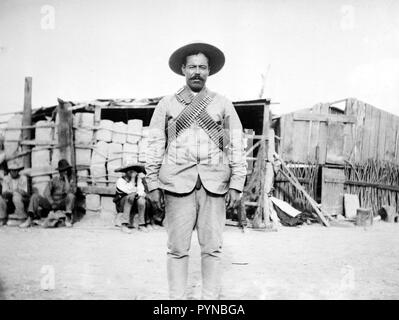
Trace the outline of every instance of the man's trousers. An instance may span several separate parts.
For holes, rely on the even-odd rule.
[[[133,193],[128,195],[124,196],[118,201],[115,203],[117,212],[115,218],[115,225],[118,226],[134,224],[134,215],[137,211],[137,225],[145,225],[145,217],[146,197],[138,197],[136,193]]]
[[[29,202],[29,197],[25,197],[18,192],[9,193],[3,194],[0,198],[0,219],[6,219],[9,213],[14,213],[19,219],[25,219],[27,215],[25,209]]]
[[[165,191],[165,211],[166,227],[168,236],[167,271],[169,287],[169,293],[170,299],[184,299],[187,284],[189,252],[193,230],[196,229],[201,250],[202,297],[202,299],[217,299],[219,295],[222,245],[222,235],[226,219],[225,206],[225,199],[224,195],[218,195],[207,192],[202,185],[198,188],[195,188],[191,193],[182,195]]]
[[[53,209],[50,203],[46,198],[36,193],[31,196],[28,208],[28,214],[33,214],[33,218],[42,218],[47,217],[48,213]],[[75,204],[75,195],[69,192],[65,197],[56,202],[56,208],[53,210],[63,210],[67,213],[72,214]]]

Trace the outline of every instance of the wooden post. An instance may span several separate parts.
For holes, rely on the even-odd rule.
[[[76,163],[74,146],[73,131],[73,124],[72,111],[68,109],[72,105],[68,102],[65,102],[58,98],[58,105],[57,110],[59,118],[58,131],[58,144],[60,151],[60,159],[66,159],[71,162],[73,169],[72,178],[76,186],[77,181],[76,172]]]
[[[270,119],[269,108],[267,103],[265,103],[264,106],[263,118],[262,137],[265,140],[261,140],[260,147],[258,153],[258,161],[261,161],[260,166],[260,184],[259,193],[258,208],[255,215],[253,220],[253,224],[255,228],[266,227],[270,221],[269,216],[269,210],[264,206],[268,204],[265,193],[266,177],[266,162],[268,158],[268,142],[270,123]]]
[[[25,77],[24,100],[24,106],[22,122],[22,126],[30,126],[32,121],[32,77]],[[22,152],[27,152],[24,158],[24,168],[31,168],[31,155],[28,151],[30,150],[30,146],[26,145],[22,145]],[[31,140],[32,135],[31,132],[32,129],[23,129],[22,132],[22,141]]]
[[[26,126],[30,126],[32,123],[32,77],[25,77],[24,94],[24,104],[22,122],[22,127]],[[31,168],[31,146],[27,145],[22,145],[22,154],[26,154],[23,157],[23,164],[25,169]],[[22,130],[21,135],[21,140],[24,141],[31,140],[32,135],[30,127]],[[32,188],[31,177],[28,177],[28,193],[31,194]]]
[[[261,174],[262,172],[261,192],[262,202],[263,220],[266,227],[270,224],[270,214],[268,197],[267,192],[267,182],[268,178],[267,176],[271,166],[268,166],[267,163],[274,158],[269,159],[269,149],[268,151],[269,143],[269,137],[270,123],[271,119],[268,104],[265,103],[264,107],[263,122],[262,134],[264,137],[262,160],[262,167]]]

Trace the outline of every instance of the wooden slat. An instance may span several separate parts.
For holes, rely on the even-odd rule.
[[[292,114],[288,114],[283,116],[282,117],[284,126],[283,129],[283,135],[284,137],[282,143],[283,141],[282,148],[282,155],[286,161],[290,162],[293,158],[293,125]]]
[[[303,163],[307,161],[307,150],[308,152],[307,144],[308,140],[307,140],[309,129],[309,123],[301,121],[293,121],[292,130],[292,136],[293,141],[292,150],[292,160],[295,162],[299,162]]]
[[[331,168],[323,167],[322,170],[322,208],[330,214],[343,214],[343,203],[344,189],[345,175],[343,169]]]
[[[52,146],[56,145],[59,143],[55,140],[44,141],[36,140],[25,140],[20,142],[21,145],[32,146],[49,146],[50,149],[51,147]]]
[[[94,115],[94,125],[95,127],[99,127],[100,126],[101,116],[101,108],[100,106],[96,106],[95,108]],[[95,131],[93,136],[93,140],[92,141],[94,145],[96,142],[97,131]]]
[[[378,135],[378,145],[377,143],[378,151],[378,159],[381,160],[385,160],[385,143],[386,133],[388,121],[388,114],[385,112],[380,111],[381,116],[380,119]]]
[[[327,123],[320,122],[319,131],[318,151],[318,154],[319,164],[325,164],[326,158],[327,148],[327,144],[328,130]]]
[[[318,121],[312,125],[311,144],[311,145],[313,152],[313,156],[310,156],[309,161],[317,163],[321,163],[320,160],[320,131],[321,123]],[[312,108],[312,112],[315,113],[320,113],[321,105],[320,103]]]
[[[91,186],[88,186],[84,187],[80,187],[81,190],[83,194],[91,194],[110,195],[115,195],[116,190],[115,187],[116,186],[108,187]]]
[[[294,121],[310,121],[331,122],[335,122],[352,123],[356,123],[356,117],[352,116],[335,114],[326,114],[306,113],[294,113],[293,116]]]
[[[328,133],[327,138],[327,146],[326,159],[326,163],[343,164],[345,159],[344,156],[344,135],[343,135],[345,124],[336,122],[337,123],[328,123],[327,130]]]
[[[373,183],[362,181],[345,181],[345,184],[350,185],[366,187],[370,187],[384,190],[388,190],[392,191],[399,192],[399,186],[391,185],[387,185],[375,183]]]
[[[370,130],[371,134],[368,142],[369,146],[369,157],[375,159],[376,159],[377,156],[378,146],[377,147],[378,139],[379,122],[380,114],[380,110],[371,106],[371,121],[368,122],[370,126]]]
[[[372,130],[373,122],[373,111],[370,105],[364,103],[365,113],[363,132],[362,145],[361,154],[361,158],[363,161],[369,158],[370,158],[370,154],[374,152],[373,151],[371,144],[370,146],[370,141],[371,137],[373,134]]]
[[[397,121],[396,117],[391,116],[388,113],[387,122],[385,137],[385,152],[384,156],[385,160],[390,161],[394,161],[395,143],[395,121]]]
[[[353,109],[356,114],[357,118],[357,124],[355,132],[356,141],[355,144],[355,151],[354,158],[355,162],[361,162],[362,158],[361,159],[363,140],[363,134],[364,126],[363,124],[365,111],[364,104],[357,100],[355,100],[353,105]]]
[[[30,126],[32,119],[32,77],[25,77],[24,104],[24,111],[22,121],[22,127]],[[26,128],[26,129],[22,130],[22,134],[21,137],[22,141],[26,140],[30,140],[32,135],[31,130]],[[31,168],[31,154],[27,153],[24,157],[23,163],[25,168]],[[30,150],[29,146],[24,145],[22,148],[22,152],[26,152]]]
[[[253,129],[244,129],[245,134],[247,138],[247,143],[246,152],[247,160],[250,160],[247,158],[253,158],[253,150],[255,149],[251,149],[254,143],[253,144],[253,139],[249,139],[250,136],[253,135],[254,131]],[[251,161],[247,161],[247,169],[251,171],[253,170],[253,162]]]
[[[395,135],[395,139],[394,156],[394,160],[396,164],[399,164],[399,121],[396,122]]]

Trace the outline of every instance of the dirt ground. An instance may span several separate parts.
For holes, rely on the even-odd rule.
[[[263,232],[249,229],[247,233],[241,233],[237,227],[226,226],[224,237],[224,252],[221,299],[399,299],[399,225],[379,222],[368,228],[358,227],[325,227],[314,225],[290,228],[282,227],[276,232]],[[81,223],[76,224],[73,228],[43,229],[37,227],[24,230],[14,227],[0,227],[0,299],[167,299],[166,264],[166,231],[162,228],[149,233],[135,232],[127,235],[114,228]],[[200,266],[199,249],[195,232],[192,240],[189,286],[189,299],[200,298]]]

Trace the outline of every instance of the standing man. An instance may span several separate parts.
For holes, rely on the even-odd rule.
[[[54,225],[61,220],[65,220],[65,225],[68,227],[72,227],[72,217],[75,201],[76,186],[73,182],[72,177],[72,167],[66,159],[61,159],[58,163],[57,169],[59,172],[59,176],[54,177],[49,182],[44,191],[44,195],[42,196],[38,193],[33,194],[30,200],[28,208],[28,217],[24,223],[19,226],[22,228],[26,228],[31,226],[34,219],[39,219],[47,217],[45,226],[47,227],[50,222]]]
[[[223,67],[225,60],[224,54],[217,47],[204,43],[194,43],[179,48],[170,56],[169,65],[174,72],[185,77],[186,85],[174,95],[164,97],[157,106],[151,119],[146,167],[149,196],[154,208],[165,209],[165,215],[168,238],[167,269],[170,299],[184,299],[188,275],[188,261],[192,232],[196,228],[201,249],[202,299],[217,299],[219,295],[221,255],[222,251],[222,237],[226,216],[226,199],[228,208],[235,208],[239,202],[246,175],[246,162],[244,150],[242,125],[232,103],[224,97],[210,90],[205,86],[208,76],[217,73]]]
[[[28,185],[27,177],[23,175],[20,175],[20,171],[24,168],[21,161],[9,161],[8,164],[9,173],[4,178],[2,184],[0,202],[0,225],[6,224],[8,218],[19,220],[21,224],[27,217],[26,208],[29,202]]]

